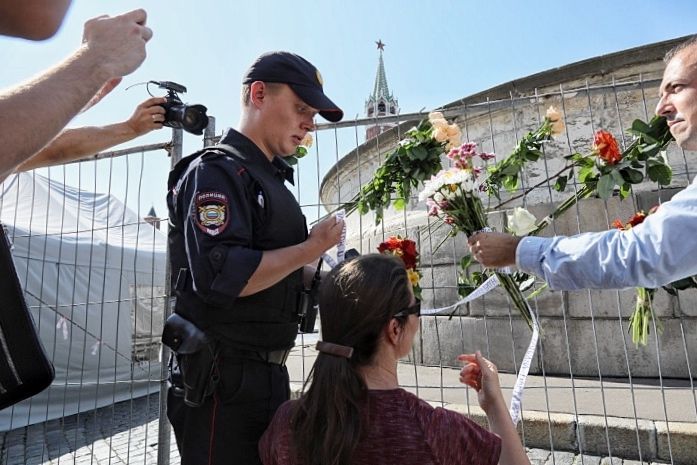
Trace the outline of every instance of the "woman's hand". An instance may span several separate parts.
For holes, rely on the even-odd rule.
[[[458,360],[465,362],[460,372],[460,382],[469,386],[476,390],[478,394],[478,401],[482,409],[487,412],[494,406],[501,406],[505,407],[500,385],[497,368],[495,364],[482,356],[480,350],[473,354],[463,354],[458,356]]]

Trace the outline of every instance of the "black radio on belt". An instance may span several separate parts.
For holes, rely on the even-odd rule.
[[[315,326],[318,310],[318,301],[317,297],[319,289],[319,285],[321,280],[321,267],[324,260],[320,257],[309,289],[305,288],[300,292],[299,297],[298,309],[299,317],[299,331],[303,333],[311,333],[315,332]]]
[[[298,309],[300,318],[299,325],[299,331],[303,333],[313,333],[318,311],[318,298],[319,286],[321,279],[321,267],[323,262],[323,258],[320,258],[309,289],[303,289],[299,296],[299,300]],[[344,259],[346,261],[361,255],[354,247],[345,252]]]

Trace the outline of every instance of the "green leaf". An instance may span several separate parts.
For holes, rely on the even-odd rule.
[[[631,185],[628,183],[624,183],[620,186],[619,195],[621,200],[623,200],[627,198],[631,192]]]
[[[503,166],[501,169],[501,174],[506,175],[513,176],[518,174],[520,170],[520,166],[517,164],[508,164],[510,165]]]
[[[621,173],[617,169],[613,169],[610,173],[610,174],[615,185],[619,185],[621,186],[625,181],[625,180]]]
[[[395,199],[393,203],[395,209],[398,210],[404,210],[406,205],[406,202],[404,198],[400,197],[396,199]]]
[[[644,176],[642,172],[638,170],[630,168],[626,168],[619,171],[624,181],[633,184],[637,184],[643,182]]]
[[[502,184],[505,189],[509,191],[513,191],[517,189],[518,185],[518,180],[517,176],[506,176],[503,180]]]
[[[410,158],[413,159],[420,160],[424,160],[428,157],[429,153],[428,152],[423,146],[419,145],[413,147],[409,154]]]
[[[553,187],[556,191],[561,192],[565,190],[567,184],[568,178],[567,176],[559,176],[556,181]]]
[[[465,270],[471,266],[474,260],[473,259],[472,255],[468,254],[468,255],[463,256],[460,261],[460,267],[464,270]]]
[[[598,194],[601,199],[608,199],[612,194],[615,184],[611,174],[605,174],[600,177],[598,181],[597,188]]]
[[[644,134],[651,132],[651,128],[648,124],[643,121],[639,119],[635,119],[637,120],[634,120],[631,127],[631,131],[635,133],[639,133]]]
[[[666,185],[670,184],[672,177],[672,172],[671,167],[662,163],[657,163],[647,168],[647,175],[652,181],[656,182],[660,185]]]
[[[588,166],[584,166],[579,169],[579,180],[583,183],[585,183],[588,179],[594,175],[594,167],[595,166],[592,165]]]

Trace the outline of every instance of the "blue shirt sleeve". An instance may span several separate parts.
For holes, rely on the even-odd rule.
[[[646,218],[643,223],[627,231],[612,230],[593,233],[585,233],[570,237],[556,237],[550,238],[528,237],[521,239],[516,252],[516,263],[522,271],[536,275],[546,280],[552,290],[572,290],[585,288],[598,289],[618,289],[630,287],[641,287],[654,288],[690,276],[697,275],[697,186],[694,182],[686,189],[674,196],[672,200],[661,205],[656,212]]]

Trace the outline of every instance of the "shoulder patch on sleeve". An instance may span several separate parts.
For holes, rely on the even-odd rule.
[[[229,223],[229,203],[226,195],[219,192],[198,192],[195,197],[195,211],[191,213],[195,216],[194,221],[199,229],[210,236],[217,236],[225,230]]]

